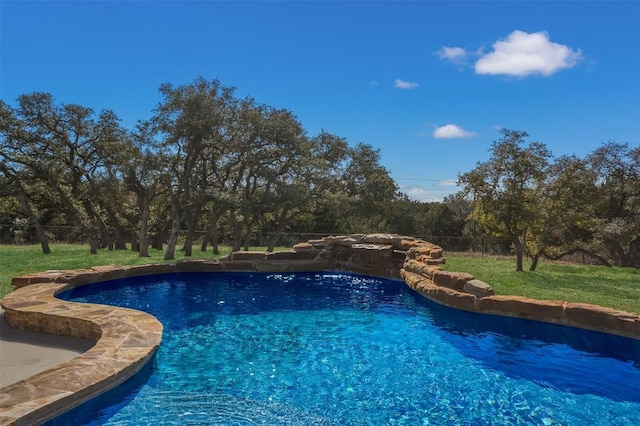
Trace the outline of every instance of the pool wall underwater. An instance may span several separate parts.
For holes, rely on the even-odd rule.
[[[96,342],[90,350],[68,362],[0,390],[0,425],[33,425],[49,420],[120,384],[140,371],[154,355],[162,339],[162,324],[150,314],[130,309],[101,305],[66,302],[56,298],[56,294],[74,287],[126,277],[175,272],[249,271],[254,272],[289,272],[341,270],[369,275],[401,279],[413,290],[439,304],[467,311],[528,319],[581,328],[640,339],[640,315],[587,304],[536,300],[521,297],[495,295],[491,287],[466,273],[442,271],[441,265],[445,262],[441,248],[423,240],[391,234],[347,235],[333,236],[297,244],[290,251],[273,253],[236,252],[217,260],[181,261],[175,264],[158,264],[126,267],[114,266],[95,267],[87,270],[50,271],[13,278],[12,283],[17,289],[1,301],[7,323],[17,329],[90,339]]]

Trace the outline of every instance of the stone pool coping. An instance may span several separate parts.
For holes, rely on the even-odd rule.
[[[234,271],[269,272],[290,272],[339,270],[402,279],[411,288],[432,301],[446,306],[473,312],[529,319],[581,328],[640,339],[640,315],[587,304],[496,295],[489,285],[466,273],[444,271],[441,266],[445,262],[441,247],[419,239],[391,234],[357,234],[346,236],[333,236],[294,245],[292,251],[271,253],[237,252],[216,260],[188,260],[170,264],[155,264],[123,267],[111,265],[81,270],[49,271],[13,278],[12,283],[17,289],[0,301],[8,324],[16,329],[91,339],[96,342],[92,348],[76,358],[29,378],[0,389],[0,425],[33,425],[49,420],[118,385],[137,373],[151,358],[158,348],[162,338],[162,324],[149,313],[119,307],[62,301],[54,295],[71,288],[98,282],[143,275],[179,272]]]
[[[1,303],[8,326],[22,330],[77,337],[92,340],[96,342],[87,352],[46,371],[0,389],[0,425],[34,425],[47,421],[120,384],[138,372],[151,358],[156,351],[161,341],[163,326],[156,318],[149,314],[131,309],[101,305],[67,302],[53,297],[58,293],[74,287],[72,274],[66,273],[69,282],[57,283],[51,273],[43,273],[40,282],[46,277],[51,281],[20,288],[6,296]],[[98,279],[101,274],[99,268],[94,273]]]

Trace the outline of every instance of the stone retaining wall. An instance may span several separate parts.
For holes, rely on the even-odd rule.
[[[0,424],[32,425],[50,419],[119,384],[140,370],[156,351],[161,340],[162,326],[156,318],[146,313],[123,308],[67,302],[54,298],[55,294],[70,288],[97,282],[133,276],[175,272],[216,271],[286,272],[340,270],[403,280],[411,288],[432,301],[450,307],[478,313],[524,318],[582,328],[640,339],[640,315],[587,304],[537,300],[514,296],[500,296],[487,284],[467,273],[443,271],[442,266],[446,261],[439,246],[419,239],[389,234],[333,236],[297,244],[289,251],[273,253],[236,252],[216,260],[185,260],[172,264],[156,264],[124,267],[118,266],[94,267],[86,270],[50,271],[16,277],[11,281],[16,289],[0,302],[5,312],[4,316],[10,326],[18,329],[79,337],[95,340],[97,344],[87,352],[64,364],[0,390]]]
[[[443,270],[442,266],[445,262],[442,248],[429,242],[414,238],[385,234],[328,237],[295,245],[293,250],[309,250],[329,260],[328,267],[367,274],[397,278],[402,278],[409,287],[434,302],[450,307],[478,313],[514,317],[564,325],[640,339],[640,315],[589,304],[551,300],[539,300],[516,296],[500,296],[487,284],[464,272],[452,272]]]
[[[236,252],[216,260],[183,260],[173,264],[159,264],[125,267],[107,266],[75,271],[50,271],[13,278],[12,284],[17,288],[40,282],[72,282],[75,286],[129,276],[172,272],[201,271],[297,272],[304,271],[342,270],[370,275],[402,279],[413,289],[433,301],[451,307],[481,313],[523,318],[577,327],[640,339],[640,315],[587,304],[559,301],[544,301],[515,296],[498,296],[489,285],[464,272],[451,272],[443,270],[442,266],[446,261],[441,247],[419,239],[391,234],[356,234],[346,236],[331,236],[296,244],[292,250],[273,253],[249,252]]]

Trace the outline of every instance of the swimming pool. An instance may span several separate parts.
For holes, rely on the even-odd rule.
[[[616,336],[524,320],[468,313],[436,305],[410,290],[403,282],[342,273],[182,273],[131,278],[78,288],[57,296],[66,300],[116,304],[149,312],[159,318],[165,326],[164,339],[152,363],[127,383],[49,423],[54,424],[486,424],[640,424],[640,342]]]

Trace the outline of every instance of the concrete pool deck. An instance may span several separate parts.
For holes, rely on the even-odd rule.
[[[40,373],[72,359],[90,349],[95,343],[89,340],[63,336],[57,336],[41,333],[18,330],[9,327],[4,318],[4,313],[0,308],[0,388],[7,386]]]
[[[0,425],[33,425],[45,422],[122,383],[135,374],[149,361],[159,346],[162,336],[162,324],[154,317],[144,312],[112,306],[67,302],[53,296],[75,285],[68,282],[75,277],[77,286],[88,276],[85,270],[67,274],[56,271],[29,277],[37,282],[16,290],[2,299],[5,321],[11,327],[20,330],[87,339],[91,346],[88,350],[66,361],[0,389]],[[93,279],[110,275],[100,272],[105,269],[96,268],[92,273]],[[56,282],[57,278],[66,282]]]

